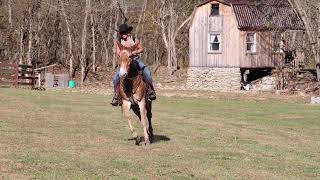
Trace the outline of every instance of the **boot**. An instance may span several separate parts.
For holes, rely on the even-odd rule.
[[[114,96],[111,103],[109,103],[113,106],[121,106],[122,104],[121,97],[120,99],[119,92],[116,90],[114,94]]]
[[[151,101],[156,100],[156,94],[154,89],[153,84],[149,83],[148,84],[149,87],[147,92],[148,96],[148,100]]]

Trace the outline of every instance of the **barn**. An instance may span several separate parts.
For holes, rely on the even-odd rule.
[[[187,87],[193,89],[216,90],[240,90],[242,82],[247,79],[247,74],[259,74],[259,72],[268,72],[285,62],[285,54],[288,50],[289,44],[298,41],[297,37],[302,37],[305,28],[303,22],[300,17],[287,0],[262,0],[258,1],[246,0],[207,0],[195,7],[192,17],[189,33],[189,56],[190,58],[188,72]]]

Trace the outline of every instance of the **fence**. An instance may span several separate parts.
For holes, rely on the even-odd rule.
[[[8,64],[5,63],[0,63],[0,84],[10,84],[14,86],[16,89],[18,86],[19,85],[28,85],[34,88],[37,79],[35,71],[33,66],[29,65]]]
[[[19,72],[19,68],[18,64],[10,64],[0,63],[0,84],[10,84],[14,86],[15,87],[19,86],[18,85]]]

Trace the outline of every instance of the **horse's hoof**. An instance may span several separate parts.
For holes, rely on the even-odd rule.
[[[149,139],[150,143],[153,143],[154,139],[154,135],[152,131],[151,133],[148,133],[149,137]]]
[[[149,146],[151,144],[149,140],[145,141],[145,146]]]
[[[139,146],[141,141],[141,138],[140,137],[136,137],[135,140],[135,145]]]

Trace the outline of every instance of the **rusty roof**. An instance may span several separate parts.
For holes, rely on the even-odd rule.
[[[247,30],[245,31],[254,30],[283,30],[287,29],[294,30],[305,30],[304,24],[299,15],[292,7],[287,0],[207,0],[197,6],[198,7],[214,1],[228,5],[232,7],[240,30]]]
[[[239,5],[233,5],[233,9],[238,23],[238,28],[242,30],[282,30],[286,29],[297,30],[304,30],[305,28],[303,22],[299,16],[294,10],[293,8],[284,7],[268,6],[252,6],[237,4]]]
[[[267,5],[278,6],[282,6],[291,7],[290,3],[286,0],[204,0],[203,2],[197,5],[197,7],[201,6],[214,1],[225,4],[230,5],[240,4],[251,5]]]

